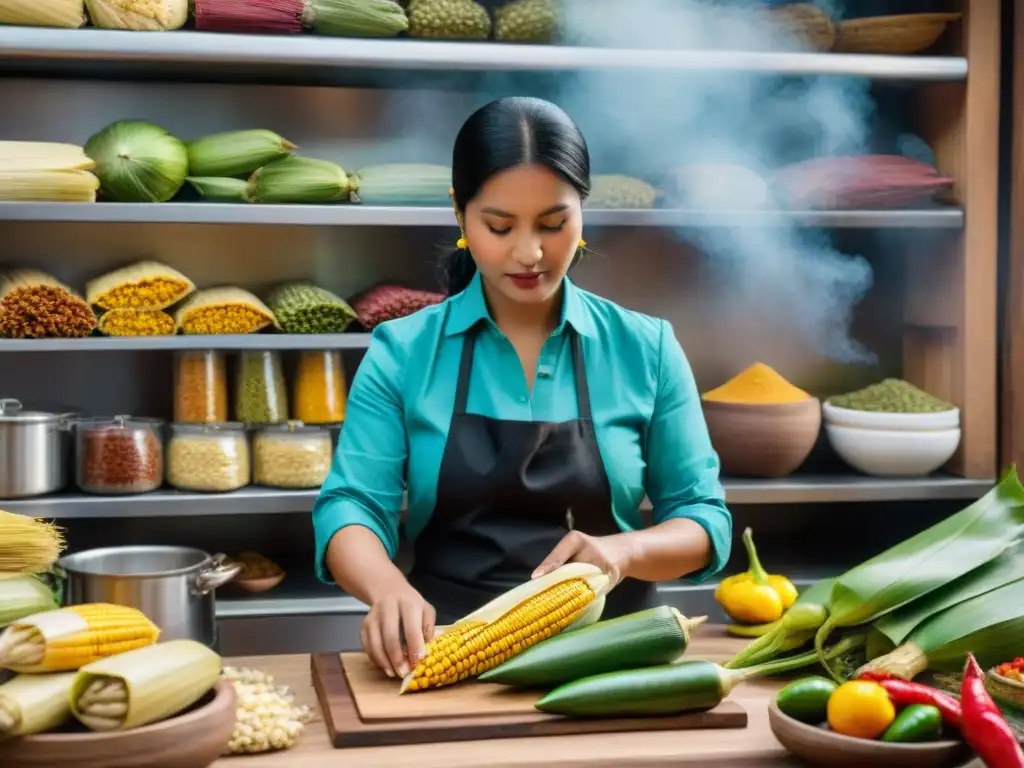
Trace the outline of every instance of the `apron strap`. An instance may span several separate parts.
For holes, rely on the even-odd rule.
[[[569,329],[572,352],[579,414],[580,419],[592,420],[591,402],[581,340],[575,329]]]
[[[468,330],[464,338],[456,389],[454,413],[465,415],[468,401],[469,385],[474,355],[475,339],[479,325],[475,325]]]

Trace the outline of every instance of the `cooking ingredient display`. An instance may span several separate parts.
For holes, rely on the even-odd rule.
[[[998,665],[995,670],[997,674],[1007,679],[1015,681],[1020,683],[1024,683],[1024,657],[1017,657],[1012,661],[1003,663]]]
[[[0,335],[9,338],[36,339],[49,337],[64,338],[79,338],[89,336],[96,327],[97,320],[93,311],[85,300],[70,288],[49,275],[35,270],[16,270],[0,276]]]
[[[66,607],[29,616],[14,622],[0,634],[0,667],[22,673],[41,673],[79,669],[95,661],[156,643],[161,631],[142,613],[135,608],[105,603],[92,603]]]
[[[912,743],[936,740],[942,735],[942,717],[938,709],[934,706],[922,704],[911,704],[901,711],[893,722],[882,736],[882,741],[894,743]]]
[[[972,654],[968,654],[964,667],[960,691],[962,718],[961,732],[968,745],[992,768],[1024,768],[1024,750],[985,687],[983,672]]]
[[[77,720],[91,730],[101,732],[131,729],[159,721],[183,711],[196,702],[214,686],[220,676],[222,667],[220,656],[201,643],[186,639],[178,639],[121,652],[84,665],[75,676],[70,695],[72,711]]]
[[[94,26],[99,28],[144,31],[169,31],[181,28],[189,18],[189,0],[163,0],[142,4],[134,0],[85,0],[88,12]]]
[[[268,302],[271,310],[283,330],[288,333],[341,333],[357,318],[355,312],[349,304],[331,292],[308,283],[295,283],[278,287],[270,294]]]
[[[0,24],[9,25],[40,26],[64,28],[77,28],[82,26],[88,21],[83,0],[53,0],[52,2],[42,3],[27,0],[23,2],[5,2],[0,8]]]
[[[94,171],[100,181],[100,191],[103,196],[117,202],[166,202],[176,195],[189,172],[187,151],[184,143],[159,126],[144,121],[122,120],[109,125],[90,138],[85,146],[85,152],[96,164]]]
[[[486,9],[478,3],[471,0],[416,0],[408,6],[409,28],[409,36],[416,38],[453,39],[460,40],[486,40],[491,34],[491,20]]]
[[[827,706],[827,717],[830,728],[835,732],[843,735],[867,739],[875,739],[882,735],[894,721],[896,716],[895,708],[884,688],[874,681],[864,680],[854,680],[841,684],[829,698]]]
[[[194,292],[196,286],[188,277],[173,268],[155,261],[142,261],[116,270],[89,281],[86,286],[86,298],[89,303],[106,310],[122,309],[163,310]]]
[[[323,424],[343,422],[345,415],[347,388],[341,354],[338,350],[304,351],[299,356],[294,380],[292,399],[293,418],[311,424]]]
[[[216,32],[262,34],[296,34],[302,32],[301,16],[303,9],[303,0],[265,0],[259,3],[254,3],[247,0],[194,0],[194,12],[196,30]]]
[[[794,403],[806,401],[812,397],[808,393],[792,385],[772,368],[762,363],[755,363],[720,386],[703,394],[701,399],[712,402],[767,405]]]
[[[184,334],[249,334],[277,324],[273,314],[267,306],[251,292],[237,287],[219,287],[199,291],[190,296],[175,312],[175,321]]]
[[[251,475],[250,445],[243,424],[212,424],[206,425],[176,424],[171,426],[172,433],[168,442],[166,465],[166,477],[169,484],[181,490],[216,492],[226,492],[239,489],[249,484]]]
[[[332,449],[330,433],[321,428],[291,423],[263,428],[253,436],[253,482],[258,485],[281,488],[300,489],[317,488],[322,485],[328,474],[332,459]]]
[[[205,136],[187,143],[190,175],[196,177],[232,177],[250,174],[265,163],[290,155],[298,146],[274,132],[266,129],[248,129],[218,133]]]
[[[691,632],[703,623],[707,617],[688,619],[670,606],[660,606],[606,621],[600,621],[590,626],[549,638],[478,676],[479,681],[515,686],[552,687],[586,676],[640,667],[667,664],[681,657],[689,645]]]
[[[243,351],[239,355],[236,373],[235,416],[236,421],[248,424],[269,424],[285,422],[288,417],[287,389],[280,354],[275,351]]]
[[[417,290],[391,284],[379,284],[361,293],[351,300],[351,304],[356,313],[359,323],[367,330],[371,330],[382,322],[410,315],[419,310],[443,301],[445,296],[436,292]]]
[[[953,410],[955,406],[922,390],[907,382],[899,379],[889,378],[878,383],[850,393],[829,397],[827,402],[834,406],[853,410],[895,413],[932,413]]]
[[[784,687],[776,696],[776,703],[782,713],[802,722],[815,725],[826,721],[828,701],[838,686],[834,681],[820,676],[812,676],[793,681]]]
[[[960,702],[949,694],[927,685],[885,676],[886,673],[863,672],[858,675],[859,679],[873,680],[884,688],[895,706],[904,707],[916,704],[921,704],[933,707],[939,712],[943,720],[952,727],[960,728],[962,713]]]
[[[98,319],[97,329],[103,334],[114,337],[127,337],[160,336],[175,335],[176,329],[174,318],[169,314],[160,310],[117,309],[104,312]]]
[[[251,202],[270,204],[322,204],[352,201],[356,190],[355,185],[342,167],[335,163],[320,159],[298,156],[288,156],[271,162],[259,168],[249,177],[247,197]]]
[[[394,37],[408,29],[408,19],[404,8],[394,0],[305,0],[302,18],[303,24],[318,34],[351,37]]]
[[[230,754],[251,754],[291,748],[296,745],[304,730],[306,724],[313,720],[313,712],[310,707],[296,704],[294,692],[286,686],[277,685],[273,677],[256,669],[246,668],[224,667],[223,677],[231,682],[235,689],[237,698],[236,725],[227,749]]]
[[[190,176],[185,179],[193,189],[204,199],[214,202],[226,202],[241,203],[248,202],[248,181],[241,179],[222,177],[206,177]],[[228,0],[233,3],[240,0]]]
[[[13,622],[34,614],[56,609],[59,607],[51,590],[42,580],[33,574],[20,574],[0,570],[3,576],[0,580],[0,630]]]
[[[597,174],[592,177],[591,191],[585,203],[584,208],[609,209],[650,209],[655,207],[660,191],[644,180],[618,174]]]
[[[553,0],[512,0],[494,10],[493,35],[495,40],[510,42],[541,43],[552,43],[559,37],[559,18],[558,11]]]
[[[71,718],[69,696],[71,684],[75,676],[74,671],[48,674],[19,675],[0,686],[0,741],[15,737],[42,733],[59,727]]]
[[[244,551],[231,559],[242,566],[241,570],[235,580],[248,580],[275,577],[281,574],[283,570],[278,564],[265,556],[253,551]]]
[[[65,542],[62,529],[53,523],[37,518],[20,515],[0,510],[0,573],[24,573],[28,574],[45,572],[61,555],[65,547]]]
[[[174,420],[179,423],[197,424],[215,422],[224,422],[228,420],[228,385],[224,353],[216,350],[181,351],[175,357],[175,391]]]
[[[0,141],[0,200],[11,201],[71,202],[95,203],[99,186],[97,177],[88,171],[96,166],[80,146],[61,143]],[[66,10],[73,20],[76,11],[81,12],[81,0],[76,0]],[[10,10],[0,6],[0,24],[8,23],[5,18]],[[58,2],[45,7],[62,14]],[[36,9],[42,4],[26,2],[23,7]]]
[[[111,421],[81,423],[76,427],[77,461],[77,483],[80,489],[88,493],[111,495],[146,493],[157,489],[163,483],[164,475],[163,445],[158,432],[161,425],[160,421],[132,419],[120,416]]]
[[[798,593],[791,581],[784,576],[767,573],[761,563],[753,541],[752,528],[746,527],[742,539],[747,553],[749,564],[747,571],[725,578],[716,589],[714,597],[733,621],[755,624],[775,622],[795,603]]]
[[[365,205],[378,206],[404,205],[409,206],[437,206],[450,205],[449,191],[451,187],[451,167],[442,165],[407,163],[391,163],[364,167],[355,172],[353,176],[358,186],[358,201]]]
[[[570,626],[580,629],[598,620],[604,604],[602,597],[610,588],[609,578],[594,565],[574,563],[515,587],[454,624],[427,644],[425,658],[404,678],[399,692],[428,690],[453,684],[491,669]]]

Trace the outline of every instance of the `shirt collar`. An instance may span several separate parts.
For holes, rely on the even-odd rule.
[[[450,336],[464,333],[480,321],[485,321],[493,325],[485,301],[481,277],[478,271],[464,291],[451,298],[445,330],[446,335]],[[584,302],[580,291],[566,276],[563,280],[564,296],[559,323],[552,335],[562,334],[567,323],[582,336],[597,336],[593,320]]]

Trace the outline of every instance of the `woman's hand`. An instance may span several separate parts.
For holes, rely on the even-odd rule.
[[[590,536],[574,529],[564,537],[532,574],[532,578],[537,578],[546,574],[569,562],[589,563],[600,568],[611,579],[611,586],[615,586],[628,572],[634,557],[635,547],[628,533],[599,537]]]
[[[361,639],[363,648],[370,660],[390,677],[404,677],[425,656],[425,645],[434,635],[436,614],[434,609],[413,587],[405,582],[384,591],[375,599],[361,627]],[[405,648],[401,642],[403,635],[405,639]]]

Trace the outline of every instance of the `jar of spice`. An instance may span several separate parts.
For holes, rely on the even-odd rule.
[[[116,416],[109,420],[77,422],[76,429],[77,484],[82,491],[89,493],[112,495],[147,493],[161,487],[164,477],[164,454],[160,433],[162,422],[154,419],[133,419],[127,416]]]
[[[249,484],[251,475],[250,448],[248,437],[244,425],[237,423],[200,424],[171,424],[171,435],[168,441],[166,467],[167,482],[180,490],[215,492],[227,492],[239,489]]]
[[[235,420],[247,424],[270,424],[286,422],[288,416],[287,390],[280,355],[277,351],[242,351],[240,355],[236,377]]]
[[[308,424],[335,424],[344,421],[347,390],[344,369],[340,351],[335,350],[303,351],[299,357],[294,379],[292,395],[293,418]]]
[[[198,423],[225,422],[228,418],[228,388],[224,353],[214,350],[180,351],[175,358],[175,389],[174,420],[179,423]]]
[[[296,489],[318,488],[322,485],[330,470],[332,455],[330,434],[325,428],[304,425],[300,422],[290,422],[283,425],[268,426],[258,430],[253,439],[253,482],[259,485],[274,487]]]

